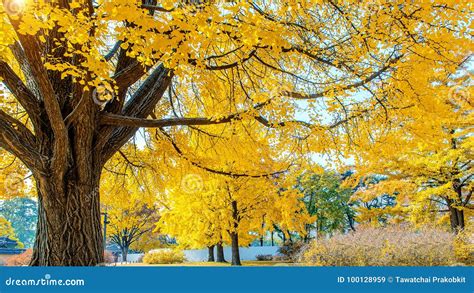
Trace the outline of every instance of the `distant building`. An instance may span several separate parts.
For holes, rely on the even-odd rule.
[[[15,248],[18,246],[18,242],[5,236],[1,236],[3,237],[0,237],[0,265],[4,265],[5,261],[11,256],[23,253],[26,249]]]
[[[16,240],[11,239],[7,236],[3,236],[1,237],[0,238],[0,248],[13,248],[17,247],[18,243]]]

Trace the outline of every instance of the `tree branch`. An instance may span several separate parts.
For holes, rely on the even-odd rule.
[[[32,172],[42,172],[43,169],[41,165],[41,156],[37,152],[37,147],[35,137],[22,123],[0,110],[0,146],[20,159]]]
[[[22,81],[16,74],[10,66],[5,62],[0,60],[0,76],[3,80],[3,82],[25,110],[32,121],[34,126],[36,130],[39,130],[40,123],[40,104],[37,98],[25,85]]]
[[[390,68],[392,64],[398,61],[403,55],[401,55],[392,59],[383,67],[379,70],[375,72],[358,82],[353,83],[345,86],[340,89],[340,91],[344,91],[362,86],[370,82],[382,74]],[[296,92],[286,91],[281,94],[297,99],[314,99],[322,97],[331,92],[333,90],[328,90],[317,93],[311,94],[304,94]]]
[[[18,22],[20,21],[10,19],[11,22],[17,33],[18,38],[23,48],[24,48],[25,56],[29,64],[38,87],[44,101],[45,108],[55,140],[53,153],[54,155],[51,162],[53,171],[58,177],[62,177],[65,171],[67,158],[68,142],[68,136],[66,127],[62,115],[60,106],[52,85],[48,77],[47,72],[43,65],[43,61],[40,54],[42,51],[35,36],[28,35],[24,35],[18,32]]]
[[[113,47],[111,49],[104,57],[104,58],[106,61],[110,61],[115,55],[119,50],[122,43],[122,41],[117,41]]]
[[[238,177],[261,178],[267,177],[271,177],[287,172],[291,166],[290,164],[287,169],[269,173],[261,174],[253,174],[238,173],[226,171],[218,170],[205,166],[201,165],[201,164],[194,161],[185,156],[183,152],[169,134],[164,131],[160,128],[160,133],[162,133],[169,141],[177,153],[184,159],[194,166],[209,172],[212,173],[232,177],[236,178]]]
[[[270,100],[252,106],[253,109],[231,114],[220,118],[213,118],[197,117],[189,118],[183,117],[159,119],[151,119],[131,117],[106,113],[101,114],[101,124],[108,125],[114,125],[134,127],[158,127],[158,128],[174,126],[207,125],[213,125],[227,123],[242,119],[242,115],[261,108],[270,102]]]
[[[101,116],[101,124],[108,125],[113,125],[134,127],[138,128],[141,127],[158,128],[174,126],[205,125],[210,125],[228,123],[233,120],[240,120],[238,114],[233,114],[226,117],[222,119],[216,120],[209,118],[203,118],[199,117],[193,118],[177,118],[155,119],[151,119],[131,117],[124,116],[107,113],[103,113]]]
[[[124,68],[119,70],[113,77],[115,81],[117,86],[122,89],[125,89],[132,85],[142,77],[146,72],[147,68],[137,61],[132,59],[129,64]]]
[[[134,94],[124,107],[122,115],[126,117],[145,118],[149,116],[154,110],[156,105],[161,99],[164,93],[170,84],[173,74],[173,72],[167,69],[163,65],[159,65]],[[137,127],[116,127],[109,125],[99,131],[100,135],[98,142],[98,144],[102,149],[103,157],[105,161],[123,145],[127,141],[133,136],[137,129]],[[105,116],[109,114],[108,112]]]
[[[171,12],[175,9],[166,9],[162,7],[154,5],[144,4],[143,5],[142,3],[141,8],[147,9],[152,11],[167,12]]]

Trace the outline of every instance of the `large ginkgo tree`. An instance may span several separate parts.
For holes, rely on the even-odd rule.
[[[103,261],[103,239],[101,235],[99,185],[102,170],[111,157],[142,128],[159,128],[162,139],[173,140],[177,147],[185,135],[175,136],[176,131],[186,129],[205,135],[207,125],[234,123],[246,123],[268,135],[268,143],[284,152],[291,151],[296,144],[305,152],[326,152],[331,145],[336,129],[350,130],[345,122],[358,118],[383,120],[394,106],[390,100],[411,94],[412,81],[395,71],[406,68],[428,77],[438,74],[437,68],[454,69],[464,57],[469,24],[469,4],[465,1],[324,1],[320,0],[282,1],[234,1],[26,0],[3,0],[0,9],[0,78],[6,89],[0,100],[0,146],[19,159],[32,173],[37,188],[39,215],[32,265],[95,265]],[[244,177],[247,172],[233,174],[232,168],[220,169],[214,165],[209,171]],[[396,103],[396,107],[410,107],[409,103]],[[395,78],[395,86],[387,87]]]

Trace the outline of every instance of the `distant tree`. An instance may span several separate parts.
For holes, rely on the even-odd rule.
[[[7,237],[12,240],[18,241],[18,242],[17,246],[21,248],[23,247],[23,245],[20,241],[19,242],[17,237],[16,237],[14,229],[12,227],[11,223],[4,218],[0,216],[0,237]]]
[[[362,201],[360,200],[356,202],[357,207],[356,208],[357,212],[356,221],[361,224],[368,223],[375,225],[385,225],[390,222],[394,219],[397,219],[400,214],[401,210],[396,208],[396,197],[392,195],[387,194],[383,194],[368,201]]]
[[[122,260],[127,262],[127,256],[130,249],[144,251],[161,246],[160,240],[157,233],[153,233],[154,223],[159,220],[159,215],[156,204],[156,196],[152,190],[145,189],[144,186],[150,184],[146,182],[148,173],[144,170],[140,168],[126,168],[123,172],[132,178],[136,178],[136,180],[125,180],[125,177],[118,177],[114,174],[110,172],[103,175],[101,189],[103,209],[108,215],[107,237],[109,241],[119,246],[122,252]]]
[[[127,262],[127,256],[131,247],[142,250],[137,244],[140,239],[145,237],[146,233],[151,233],[154,225],[153,217],[157,211],[145,205],[139,205],[134,208],[127,210],[115,211],[112,216],[108,236],[111,242],[117,244],[120,248],[122,252],[122,260]]]
[[[164,211],[158,225],[160,231],[176,237],[179,244],[197,248],[217,245],[217,261],[223,261],[222,249],[219,245],[224,242],[232,247],[232,265],[241,265],[239,247],[247,246],[277,225],[286,231],[297,231],[304,235],[304,224],[312,220],[305,211],[304,206],[300,200],[301,194],[293,189],[279,187],[287,184],[283,182],[278,182],[277,178],[237,178],[229,179],[225,177],[209,175],[203,179],[195,173],[195,176],[207,183],[203,187],[190,193],[184,192],[181,186],[173,191],[172,201],[168,202],[169,210]]]
[[[32,247],[34,243],[35,237],[37,217],[38,213],[36,200],[26,197],[18,197],[0,202],[0,215],[10,222],[19,240],[27,247]]]
[[[336,173],[330,172],[319,174],[312,173],[301,176],[296,187],[300,192],[304,194],[303,200],[306,206],[308,213],[312,216],[316,216],[316,222],[306,225],[307,235],[306,240],[309,240],[313,231],[316,235],[327,234],[331,234],[337,231],[355,230],[354,223],[355,211],[351,205],[350,200],[352,193],[352,189],[347,187],[342,186],[342,176]]]
[[[405,78],[410,76],[409,80],[413,80],[414,92],[423,93],[423,97],[413,101],[411,105],[405,109],[388,113],[385,121],[377,126],[367,121],[359,121],[358,126],[359,132],[352,135],[353,147],[344,155],[353,157],[359,178],[370,178],[376,174],[382,175],[386,178],[376,184],[369,184],[361,196],[369,199],[385,193],[395,195],[397,200],[396,211],[403,211],[411,222],[417,224],[436,224],[450,227],[454,232],[459,232],[469,225],[474,214],[474,152],[474,140],[472,124],[474,109],[472,84],[473,53],[466,52],[459,55],[463,58],[450,69],[450,73],[433,80],[413,72],[403,74]],[[407,105],[406,99],[400,99],[400,103]],[[428,103],[426,98],[431,99]]]

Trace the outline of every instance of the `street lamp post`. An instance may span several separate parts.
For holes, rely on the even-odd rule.
[[[100,213],[103,215],[104,215],[103,230],[103,238],[104,252],[106,249],[106,238],[107,240],[106,231],[107,231],[106,228],[107,224],[109,224],[108,217],[107,209],[106,207],[105,212]]]

